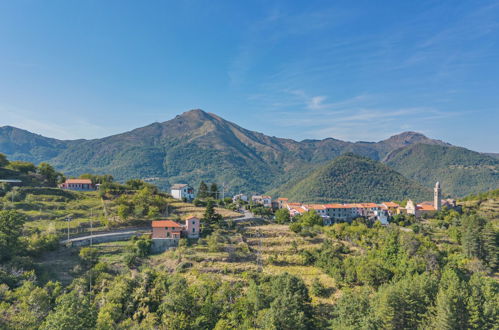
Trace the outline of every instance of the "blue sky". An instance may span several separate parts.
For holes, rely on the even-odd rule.
[[[101,137],[125,131],[157,121],[165,121],[189,109],[200,108],[217,114],[246,128],[277,136],[297,139],[334,137],[339,139],[376,141],[406,130],[419,131],[429,136],[480,151],[499,152],[499,1],[155,1],[30,1],[0,1],[0,125],[12,125],[44,135],[64,139]]]

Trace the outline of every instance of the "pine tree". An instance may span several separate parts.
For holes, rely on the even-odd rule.
[[[210,196],[215,199],[218,199],[218,187],[216,183],[212,183],[210,187]]]
[[[214,202],[212,200],[208,200],[206,208],[202,219],[205,227],[203,230],[207,233],[211,232],[214,228],[218,227],[222,218],[221,214],[216,213],[214,206]]]
[[[496,272],[499,262],[499,237],[498,233],[494,228],[491,222],[488,222],[484,227],[482,233],[483,250],[484,254],[484,260],[487,264],[491,271]]]
[[[204,181],[201,181],[200,186],[199,184],[198,194],[198,198],[207,198],[208,196],[208,187]]]
[[[464,252],[467,257],[471,258],[476,257],[482,259],[483,257],[483,245],[481,241],[481,233],[484,223],[483,219],[475,215],[462,217],[462,244]]]
[[[435,314],[433,320],[433,328],[445,330],[464,329],[468,329],[468,318],[469,316],[466,303],[468,296],[468,284],[461,280],[453,269],[448,269],[443,273],[440,285],[440,289],[437,295],[435,309]]]

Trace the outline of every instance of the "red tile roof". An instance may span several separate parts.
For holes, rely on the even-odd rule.
[[[361,207],[366,208],[378,208],[379,206],[377,204],[373,203],[361,203],[361,205],[360,203]]]
[[[383,204],[387,206],[388,207],[399,207],[399,204],[392,202],[384,202]]]
[[[70,184],[92,184],[92,181],[89,179],[67,179],[65,182],[65,183]]]
[[[435,211],[435,209],[433,205],[423,204],[419,205],[417,205],[417,209],[419,210],[426,211]]]
[[[180,228],[181,226],[177,223],[173,221],[169,220],[161,220],[159,221],[152,221],[152,227],[155,228],[164,228],[169,227]]]

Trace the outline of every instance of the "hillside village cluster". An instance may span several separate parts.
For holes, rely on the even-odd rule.
[[[275,210],[280,209],[287,209],[292,217],[313,211],[323,218],[324,225],[330,225],[337,222],[348,222],[360,216],[375,221],[379,221],[384,225],[388,225],[390,217],[400,214],[409,214],[419,218],[425,214],[436,212],[445,206],[449,208],[456,208],[456,200],[448,199],[442,199],[442,194],[439,182],[434,186],[434,201],[425,201],[417,204],[408,199],[405,208],[394,202],[384,202],[379,204],[370,202],[364,203],[352,203],[342,204],[338,203],[318,204],[311,204],[291,202],[286,198],[281,197],[274,200],[268,195],[254,195],[250,198],[243,194],[233,195],[233,202],[244,201]],[[175,244],[181,236],[191,238],[199,238],[200,228],[200,219],[191,216],[182,225],[170,220],[152,221],[152,240],[159,240],[166,239]],[[69,179],[59,186],[63,189],[82,191],[96,190],[99,186],[93,185],[90,179]],[[170,193],[175,199],[192,201],[195,197],[194,188],[187,184],[173,184]]]
[[[351,221],[356,218],[363,217],[373,220],[377,220],[384,224],[388,224],[388,219],[393,216],[399,214],[411,214],[416,217],[420,217],[424,214],[433,213],[439,210],[444,206],[451,208],[455,208],[456,204],[455,200],[449,199],[442,199],[442,194],[439,182],[437,182],[434,188],[434,201],[425,201],[418,204],[408,199],[405,208],[394,202],[384,202],[379,204],[373,203],[357,203],[341,204],[337,203],[323,204],[310,204],[290,202],[287,198],[278,198],[273,200],[271,196],[261,195],[253,195],[250,200],[245,194],[238,194],[233,197],[233,202],[241,201],[254,203],[275,210],[284,208],[289,210],[291,218],[309,211],[314,211],[323,218],[325,226],[337,222]],[[171,194],[174,198],[191,200],[195,198],[194,188],[186,184],[175,184],[171,190]]]

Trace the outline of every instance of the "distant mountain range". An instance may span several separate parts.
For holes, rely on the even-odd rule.
[[[78,175],[84,173],[108,173],[122,181],[131,178],[140,178],[148,180],[165,189],[174,183],[185,182],[197,186],[201,180],[226,184],[228,192],[262,193],[274,190],[289,182],[298,182],[340,155],[350,153],[385,163],[408,178],[413,179],[428,187],[433,186],[435,180],[440,180],[445,194],[458,196],[499,187],[499,160],[491,155],[481,154],[412,132],[405,132],[378,142],[349,142],[333,139],[297,141],[269,136],[242,128],[213,114],[198,110],[191,110],[165,122],[153,124],[120,134],[94,140],[59,140],[49,138],[20,129],[8,126],[0,127],[0,151],[13,160],[23,160],[38,163],[45,160],[68,175]]]

